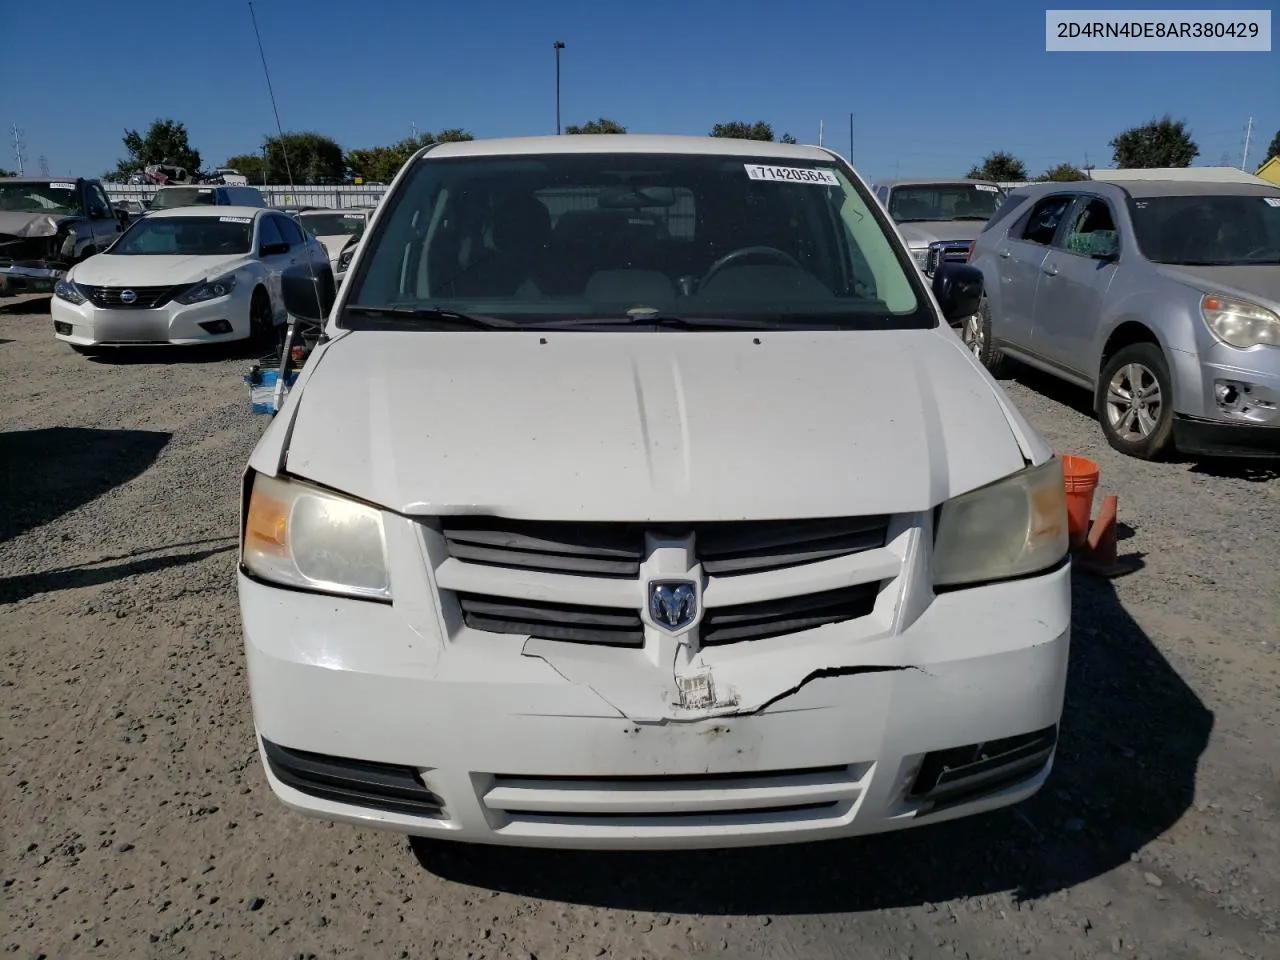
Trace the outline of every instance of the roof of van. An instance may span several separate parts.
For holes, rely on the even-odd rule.
[[[251,206],[215,205],[197,205],[193,206],[174,207],[155,211],[148,215],[148,219],[170,217],[251,218],[259,214],[264,214],[270,212],[269,208]]]
[[[430,159],[469,156],[508,156],[550,154],[625,153],[708,155],[722,155],[785,160],[831,161],[833,152],[821,147],[763,141],[676,135],[623,134],[578,134],[485,139],[440,143],[427,148]]]

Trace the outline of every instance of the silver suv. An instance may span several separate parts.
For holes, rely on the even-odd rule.
[[[971,244],[983,225],[998,209],[1005,195],[1001,187],[992,181],[969,179],[902,179],[876,184],[873,190],[898,227],[918,267],[927,275],[932,275],[939,261],[965,262]]]
[[[1123,184],[1095,182],[1037,184],[1016,189],[975,242],[970,261],[984,273],[985,294],[977,315],[962,326],[961,338],[994,374],[1009,356],[1091,390],[1104,435],[1115,449],[1135,457],[1155,460],[1175,448],[1184,453],[1232,456],[1280,456],[1280,186],[1153,180]]]

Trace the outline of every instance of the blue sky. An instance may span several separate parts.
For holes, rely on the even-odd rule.
[[[716,121],[764,119],[803,142],[816,142],[824,120],[827,145],[848,152],[850,112],[854,113],[854,162],[865,176],[959,175],[993,149],[1011,150],[1034,174],[1060,161],[1110,166],[1109,138],[1122,129],[1167,112],[1187,120],[1202,151],[1197,164],[1240,163],[1247,117],[1254,117],[1253,166],[1280,125],[1280,46],[1269,53],[1045,53],[1043,5],[1017,0],[973,0],[967,4],[652,0],[639,3],[490,0],[455,3],[376,0],[254,0],[285,128],[323,132],[349,148],[392,142],[418,130],[460,126],[481,137],[555,132],[553,40],[562,40],[562,113],[565,125],[607,115],[635,132],[706,133]],[[0,83],[6,129],[15,122],[24,132],[29,173],[43,154],[54,174],[99,175],[123,155],[122,132],[167,115],[185,122],[208,167],[258,147],[274,123],[245,0],[207,0],[156,7],[74,0],[61,6],[56,40],[49,40],[47,12],[40,4],[9,3],[0,37]],[[0,166],[14,167],[11,145],[5,143]]]

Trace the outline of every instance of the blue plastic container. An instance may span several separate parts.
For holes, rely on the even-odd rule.
[[[250,389],[251,413],[273,415],[277,412],[275,407],[274,396],[279,377],[279,367],[254,367],[244,378]],[[291,370],[286,376],[286,390],[294,385],[299,375],[298,370]]]

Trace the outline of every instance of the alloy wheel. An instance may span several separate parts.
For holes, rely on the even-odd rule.
[[[1133,442],[1145,440],[1156,430],[1162,412],[1162,397],[1160,385],[1154,373],[1142,363],[1132,362],[1117,368],[1108,384],[1105,403],[1108,420],[1113,430],[1121,439]]]

